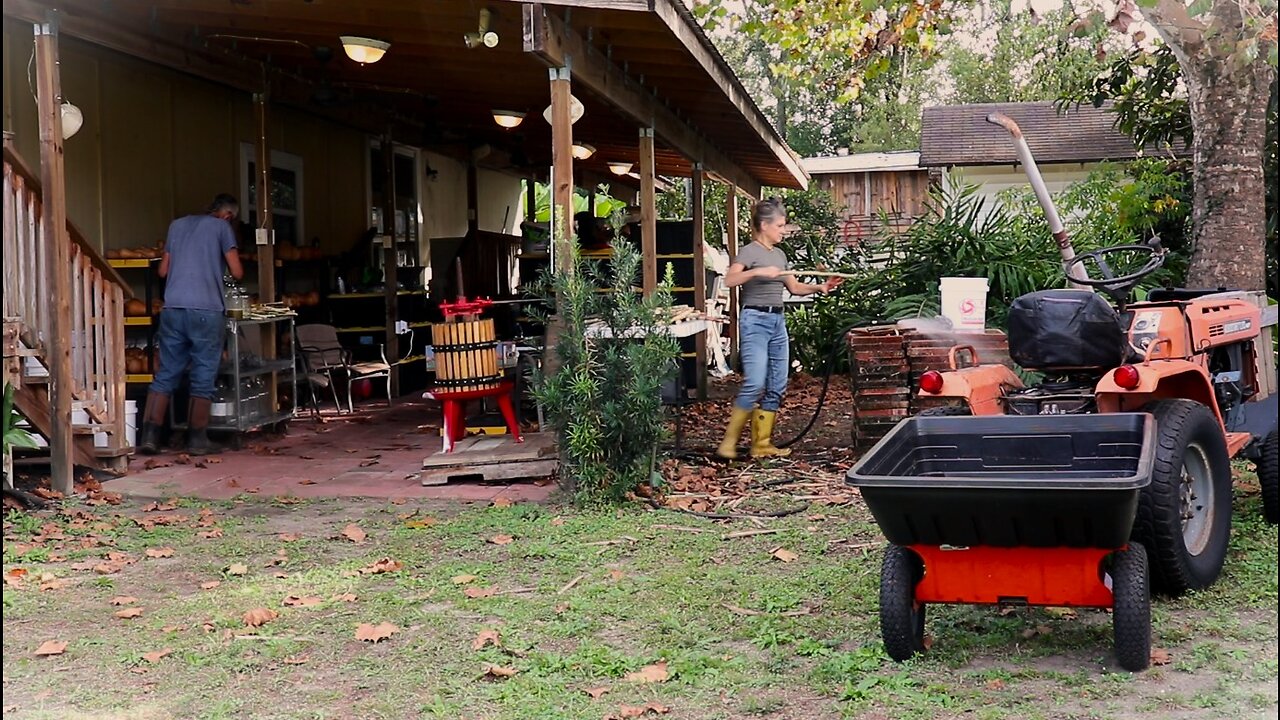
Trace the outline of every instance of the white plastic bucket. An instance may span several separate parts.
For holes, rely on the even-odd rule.
[[[941,305],[942,315],[950,320],[955,330],[963,332],[981,332],[985,330],[985,315],[986,299],[989,287],[987,278],[945,277],[941,279]]]
[[[138,424],[137,423],[137,402],[133,400],[125,400],[125,434],[126,446],[131,447],[136,446]]]

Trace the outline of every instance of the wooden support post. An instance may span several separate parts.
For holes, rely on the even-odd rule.
[[[382,153],[384,161],[384,209],[384,255],[383,260],[384,272],[385,332],[385,354],[388,362],[393,363],[399,358],[398,341],[396,326],[398,319],[398,248],[399,240],[396,234],[395,150],[389,129],[382,139]],[[399,396],[399,379],[398,366],[393,364],[390,371],[391,397]],[[409,225],[406,221],[406,238]]]
[[[567,68],[553,68],[549,71],[551,91],[552,124],[553,193],[551,230],[553,238],[557,272],[573,273],[572,246],[572,233],[574,185],[572,147],[572,125],[570,115],[570,72]]]
[[[531,175],[526,181],[526,193],[525,197],[526,211],[526,220],[531,223],[536,222],[537,210],[537,194],[536,190],[537,180]]]
[[[694,304],[695,310],[705,314],[707,307],[707,295],[705,265],[705,257],[703,251],[705,217],[704,196],[704,173],[701,163],[695,163],[690,181],[690,191],[689,195],[692,224],[692,234]],[[696,335],[696,363],[697,398],[704,401],[707,396],[707,332]]]
[[[70,239],[67,226],[65,173],[60,108],[61,100],[56,11],[49,11],[47,22],[34,24],[36,74],[41,163],[43,241],[48,251],[47,281],[54,310],[50,317],[49,334],[45,339],[50,378],[48,389],[51,418],[50,427],[51,489],[69,495],[73,489],[74,471],[71,411],[73,392],[71,353],[72,331],[70,272]]]
[[[271,172],[272,168],[271,152],[268,138],[269,128],[269,97],[265,87],[267,82],[264,76],[264,91],[253,95],[256,124],[255,157],[257,174],[255,195],[257,218],[256,240],[259,295],[261,303],[270,303],[276,300],[274,233]],[[263,358],[272,359],[276,357],[276,323],[265,323],[258,326]],[[270,412],[274,414],[278,408],[276,374],[272,373],[268,391]]]
[[[654,150],[654,128],[641,128],[639,132],[639,170],[641,185],[640,194],[643,288],[645,295],[653,294],[658,281],[656,241],[656,180]]]
[[[730,266],[735,262],[738,251],[738,207],[737,186],[729,185],[727,194],[726,213],[726,248]],[[729,293],[728,320],[728,330],[730,342],[730,365],[736,368],[739,349],[739,327],[738,288],[730,288]]]

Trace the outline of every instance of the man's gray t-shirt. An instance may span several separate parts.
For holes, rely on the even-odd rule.
[[[165,307],[223,312],[223,279],[225,254],[236,247],[236,237],[229,222],[210,215],[191,215],[173,221],[169,228],[165,248],[170,260],[164,295]]]
[[[740,297],[741,306],[763,306],[782,307],[785,287],[783,277],[773,279],[755,278],[749,280],[741,286]],[[739,250],[733,262],[742,265],[747,270],[768,266],[776,267],[781,270],[790,269],[785,253],[775,246],[771,251],[757,242],[751,242]]]

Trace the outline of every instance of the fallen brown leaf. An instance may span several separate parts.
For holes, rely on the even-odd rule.
[[[1172,661],[1172,656],[1166,649],[1160,648],[1152,648],[1150,652],[1150,660],[1152,665],[1157,666],[1162,666],[1170,664]]]
[[[364,542],[368,535],[364,531],[354,524],[348,524],[342,531],[342,536],[357,544]]]
[[[377,625],[366,623],[359,624],[356,629],[355,638],[360,641],[367,641],[376,643],[388,638],[400,630],[398,627],[388,622],[382,622]]]
[[[434,526],[438,522],[432,518],[423,518],[421,519],[417,519],[407,520],[404,524],[405,527],[411,529],[419,529],[428,528]]]
[[[601,686],[603,687],[597,687],[585,689],[584,692],[594,699],[598,699],[609,691],[609,688]]]
[[[506,545],[512,543],[515,539],[509,535],[500,534],[488,538],[488,542],[498,545]]]
[[[497,586],[484,587],[470,586],[464,589],[464,595],[468,598],[474,599],[492,597],[498,592]]]
[[[347,602],[355,602],[359,599],[355,594],[349,593],[345,593],[343,594],[337,595],[332,598],[334,601]]]
[[[162,632],[168,633],[180,631],[184,629],[184,627],[179,625],[169,625],[161,628]]]
[[[165,558],[172,557],[174,553],[173,547],[167,547],[155,548],[150,548],[145,551],[145,555],[150,558]]]
[[[620,570],[614,569],[609,572],[610,578],[615,581],[619,581],[625,577],[625,574]]]
[[[499,678],[508,678],[513,676],[519,672],[516,668],[496,665],[492,664],[486,664],[484,668],[484,675]]]
[[[303,596],[289,595],[283,601],[283,605],[287,607],[308,607],[318,605],[323,603],[323,598],[312,596]]]
[[[468,574],[458,575],[451,578],[452,584],[459,585],[467,584],[477,579],[477,576]]]
[[[229,565],[226,571],[227,575],[237,576],[245,575],[248,571],[248,567],[244,564],[237,563]]]
[[[998,678],[996,678],[986,683],[985,687],[987,690],[996,691],[1003,689],[1005,685],[1004,681]]]
[[[663,661],[646,666],[638,671],[625,675],[624,679],[629,682],[650,683],[658,683],[665,682],[669,677],[666,661]]]
[[[143,608],[131,607],[120,610],[114,613],[115,617],[123,619],[135,618],[141,616],[143,613]]]
[[[41,644],[35,652],[35,656],[47,656],[60,655],[64,653],[68,642],[62,641],[49,640]]]
[[[403,505],[407,503],[407,498],[403,497],[397,497],[390,500],[391,504],[396,505]]]
[[[39,587],[39,591],[48,591],[60,589],[66,587],[70,584],[68,581],[61,579],[55,579],[44,581]]]
[[[290,657],[289,657],[282,660],[283,663],[289,665],[301,665],[308,662],[309,658],[306,654]]]
[[[491,506],[497,508],[504,508],[513,506],[513,501],[508,497],[504,496],[500,496],[493,499]]]
[[[130,596],[115,596],[108,603],[114,606],[118,606],[129,605],[137,602],[137,598]]]
[[[621,705],[617,713],[606,716],[604,720],[629,720],[642,717],[649,714],[659,715],[668,713],[671,710],[667,707],[655,702],[650,702],[642,706],[635,706]]]
[[[200,589],[204,590],[208,590],[213,589],[219,586],[222,582],[215,580],[211,581],[207,581],[200,584]]]
[[[122,569],[122,566],[112,563],[101,563],[93,566],[93,570],[96,574],[105,575],[117,573]]]
[[[172,649],[168,648],[148,653],[141,655],[143,659],[150,663],[155,663],[172,652]]]
[[[378,574],[399,571],[402,567],[401,563],[388,557],[379,560],[359,570],[357,574]]]
[[[176,510],[176,505],[168,503],[160,504],[162,503],[152,502],[142,508],[142,512],[158,512],[156,511],[166,512]]]
[[[258,627],[263,625],[278,617],[278,613],[268,608],[260,607],[245,612],[242,617],[244,624],[249,627]]]
[[[550,519],[550,524],[557,527],[565,525],[565,518],[558,516]]]
[[[295,533],[281,533],[278,535],[278,539],[283,542],[294,542],[298,541],[302,539],[302,535]]]
[[[489,645],[497,647],[501,647],[500,635],[498,630],[490,629],[486,629],[479,632],[473,640],[472,643],[473,650],[479,650]]]
[[[286,579],[288,576],[288,574],[284,572],[273,572],[273,577],[277,579]]]
[[[782,562],[787,563],[793,562],[795,560],[799,558],[798,554],[780,547],[772,551],[772,556]]]
[[[308,478],[302,480],[297,483],[300,485],[313,485],[317,484],[317,481],[313,479]]]
[[[225,534],[221,528],[214,528],[207,531],[202,531],[196,534],[201,538],[207,539],[220,538]]]

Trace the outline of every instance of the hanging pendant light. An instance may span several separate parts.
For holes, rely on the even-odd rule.
[[[593,146],[586,144],[579,144],[575,143],[572,147],[572,154],[575,159],[581,160],[585,160],[589,158],[595,153],[595,149]]]
[[[64,101],[60,107],[60,115],[62,130],[62,136],[64,140],[73,136],[82,128],[84,119],[82,111],[72,103]]]
[[[492,115],[495,123],[504,128],[511,129],[519,126],[524,120],[526,113],[518,111],[494,109]]]
[[[624,176],[630,173],[633,163],[627,162],[609,162],[608,165],[610,172],[618,176]]]

